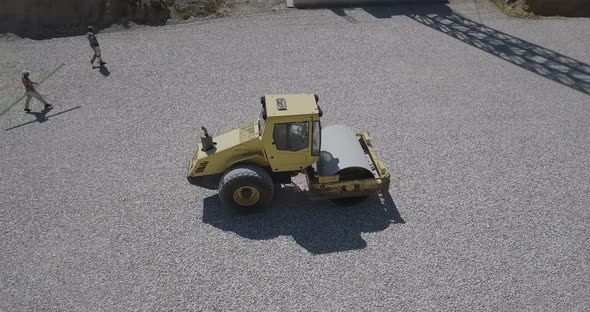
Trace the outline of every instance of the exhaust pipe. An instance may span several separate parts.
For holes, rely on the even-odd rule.
[[[210,136],[206,128],[205,127],[201,127],[201,129],[203,132],[203,136],[201,136],[202,150],[203,151],[208,151],[214,148],[216,143],[214,142],[212,136]]]

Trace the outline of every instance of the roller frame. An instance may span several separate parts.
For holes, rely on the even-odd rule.
[[[390,184],[390,174],[385,168],[382,162],[377,156],[375,151],[371,144],[370,138],[368,132],[357,133],[357,137],[364,152],[369,156],[371,168],[376,178],[345,180],[340,180],[338,175],[330,176],[318,176],[312,168],[308,168],[305,172],[308,188],[308,195],[310,199],[316,200],[364,196],[382,192],[388,192]]]

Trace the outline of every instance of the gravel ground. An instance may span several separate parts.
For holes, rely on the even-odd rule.
[[[441,15],[456,21],[462,16],[449,14],[447,7],[312,10],[102,33],[98,35],[109,70],[90,69],[88,41],[83,36],[40,41],[26,39],[0,41],[0,105],[5,108],[21,96],[20,73],[26,67],[38,81],[62,63],[66,63],[38,88],[56,107],[44,115],[23,114],[22,101],[0,117],[0,310],[110,311],[133,310],[297,311],[460,310],[586,311],[590,309],[589,224],[590,88],[585,80],[590,73],[589,19],[516,20],[499,15],[491,9],[466,3],[450,6],[480,27],[467,28],[428,24]],[[320,95],[325,125],[343,123],[370,132],[379,155],[394,175],[390,198],[372,198],[359,206],[339,208],[324,202],[311,202],[290,186],[277,191],[272,209],[249,216],[234,215],[221,207],[215,192],[190,186],[184,177],[191,150],[198,141],[197,129],[204,124],[215,135],[256,119],[261,94],[282,92],[313,92]],[[484,26],[505,35],[551,60],[561,59],[561,67],[533,64],[527,53],[509,58],[516,48],[493,39],[468,40]],[[393,223],[395,206],[407,223]]]

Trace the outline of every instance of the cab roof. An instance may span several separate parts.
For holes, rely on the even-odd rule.
[[[290,116],[297,115],[311,115],[319,113],[315,94],[280,94],[278,95],[265,95],[265,103],[267,116],[270,117]]]

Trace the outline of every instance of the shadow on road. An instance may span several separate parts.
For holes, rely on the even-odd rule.
[[[362,7],[362,9],[373,16],[380,19],[404,15],[424,25],[502,59],[536,74],[586,94],[590,95],[590,65],[579,61],[567,56],[486,26],[462,16],[443,4],[432,4],[428,5],[384,6]],[[346,12],[333,10],[337,15],[342,16]]]
[[[23,126],[37,122],[39,123],[43,123],[47,121],[48,119],[62,114],[79,108],[82,106],[77,106],[72,108],[71,108],[61,112],[56,113],[52,115],[47,116],[47,113],[53,109],[53,107],[43,109],[41,112],[27,112],[27,114],[31,114],[35,116],[36,119],[16,126],[6,129],[6,131],[12,130]]]
[[[99,68],[99,71],[103,76],[108,77],[110,74],[110,72],[108,68],[104,65],[101,65],[97,68]]]
[[[47,119],[46,114],[52,110],[54,108],[52,107],[45,107],[42,111],[38,112],[26,112],[26,114],[34,115],[36,119],[34,121],[30,121],[33,122],[43,123],[48,120]]]
[[[93,66],[93,69],[99,69],[100,74],[101,74],[106,77],[108,77],[111,73],[108,68],[104,65],[100,65],[98,66]]]
[[[312,201],[308,200],[305,193],[301,192],[295,187],[288,185],[275,191],[273,206],[266,210],[250,214],[239,214],[223,207],[217,194],[204,199],[203,208],[203,222],[225,231],[233,232],[245,238],[257,240],[266,240],[286,235],[291,236],[301,246],[313,254],[321,254],[366,248],[367,242],[362,238],[361,233],[381,231],[389,227],[390,223],[405,223],[401,217],[390,195],[381,196],[372,196],[362,203],[347,207],[334,206],[329,201]]]
[[[344,9],[339,7],[331,7],[330,10],[337,15],[345,19],[351,23],[353,23],[355,24],[359,22],[351,16],[347,15]]]

